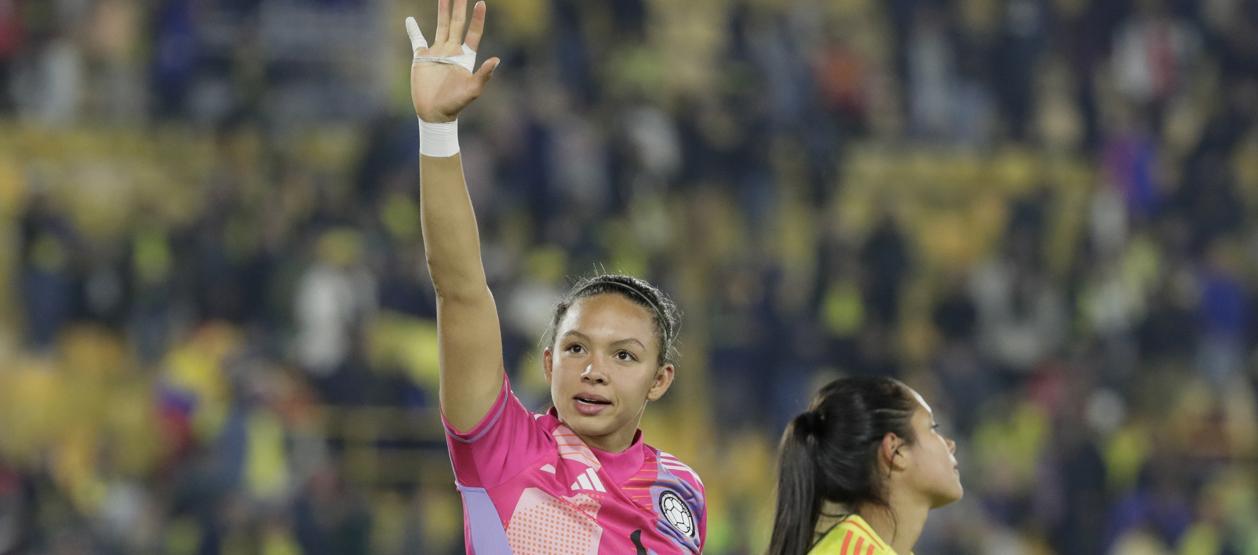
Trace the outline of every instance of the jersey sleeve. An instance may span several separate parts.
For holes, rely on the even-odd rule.
[[[692,541],[697,544],[698,552],[702,553],[706,543],[708,507],[705,487],[697,472],[671,454],[660,451],[661,465],[678,483],[681,489],[682,497],[694,518],[696,525]]]
[[[509,381],[504,374],[504,383],[498,397],[484,418],[468,432],[457,431],[442,414],[442,421],[455,478],[463,486],[487,488],[497,486],[527,468],[536,460],[555,449],[548,434],[544,432],[533,414],[527,410],[511,390]]]
[[[701,508],[699,523],[699,540],[700,552],[701,554],[706,546],[706,538],[708,518],[708,512],[706,504],[706,492],[700,483],[700,489],[704,496],[705,502],[705,506]]]
[[[701,480],[700,481],[695,473],[693,486],[696,486],[700,494],[698,502],[691,508],[698,516],[698,534],[699,552],[702,553],[706,544],[707,522],[708,512],[706,490]]]

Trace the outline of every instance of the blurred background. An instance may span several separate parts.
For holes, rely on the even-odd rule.
[[[603,269],[649,277],[675,296],[685,311],[678,382],[642,423],[649,441],[695,466],[709,493],[708,554],[758,554],[768,542],[777,437],[819,384],[839,374],[895,375],[922,391],[958,447],[966,498],[932,514],[917,552],[933,554],[1258,554],[1258,411],[1255,404],[1258,265],[1258,2],[1251,0],[492,0],[482,55],[505,60],[489,90],[461,119],[463,157],[484,240],[484,262],[501,311],[507,363],[520,397],[537,410],[548,402],[538,345],[555,302],[573,279]],[[461,512],[437,418],[434,304],[418,228],[416,123],[409,102],[406,14],[432,33],[434,0],[0,0],[0,554],[462,554]]]

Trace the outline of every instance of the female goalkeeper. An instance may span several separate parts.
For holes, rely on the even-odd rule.
[[[706,528],[704,489],[696,473],[674,457],[645,444],[637,427],[647,404],[662,397],[673,382],[678,319],[676,307],[660,290],[643,280],[606,274],[579,282],[555,310],[542,360],[554,408],[544,414],[529,413],[512,392],[505,373],[498,315],[483,269],[477,225],[463,174],[457,138],[457,115],[483,92],[500,60],[492,58],[473,71],[486,16],[485,2],[477,2],[467,22],[467,0],[440,0],[434,40],[430,46],[412,17],[405,21],[414,56],[411,68],[411,96],[420,127],[421,218],[427,261],[436,294],[440,357],[440,403],[456,484],[463,501],[467,552],[485,555],[505,553],[700,553]]]

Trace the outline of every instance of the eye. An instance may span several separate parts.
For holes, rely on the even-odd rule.
[[[639,358],[629,351],[621,350],[615,354],[617,360],[629,362],[630,361],[636,362]]]
[[[579,355],[585,352],[584,347],[579,344],[576,343],[568,345],[565,349],[565,351],[570,353]]]

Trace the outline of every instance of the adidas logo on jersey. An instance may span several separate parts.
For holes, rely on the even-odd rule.
[[[596,491],[602,493],[606,492],[604,485],[598,477],[596,472],[591,468],[587,468],[585,472],[579,475],[577,480],[569,488],[574,491]]]

